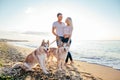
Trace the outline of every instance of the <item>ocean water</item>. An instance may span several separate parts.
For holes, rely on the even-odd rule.
[[[71,51],[75,59],[83,61],[86,61],[92,63],[96,63],[102,65],[108,66],[116,69],[120,69],[120,41],[113,41],[105,40],[107,41],[99,40],[94,41],[96,40],[91,41],[91,40],[89,41],[81,41],[76,44],[78,45],[74,44],[76,45],[72,44],[75,46],[72,46]]]
[[[118,40],[119,41],[113,40],[78,40],[72,39],[72,43],[70,49],[70,51],[74,60],[78,60],[85,61],[91,63],[93,63],[107,66],[111,67],[115,69],[120,69],[120,41]],[[27,33],[19,33],[11,32],[13,33],[7,32],[3,33],[3,31],[0,35],[0,38],[12,39],[23,40],[27,40],[30,42],[9,42],[15,45],[21,46],[24,47],[35,48],[39,47],[40,44],[43,39],[48,40],[51,42],[56,39],[55,38],[51,33],[35,33],[37,34],[30,33],[32,32],[25,34]],[[56,47],[56,43],[54,43],[49,47]]]

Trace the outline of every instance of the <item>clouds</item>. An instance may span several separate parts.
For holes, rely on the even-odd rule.
[[[100,2],[98,1],[93,2],[88,0],[88,2],[79,0],[71,1],[73,0],[65,1],[52,1],[54,2],[48,1],[41,1],[41,0],[33,2],[34,1],[26,1],[28,0],[24,1],[26,2],[22,1],[20,3],[16,2],[16,4],[14,1],[14,7],[17,7],[13,9],[13,5],[11,8],[12,2],[11,3],[9,10],[11,12],[13,12],[9,14],[8,12],[7,15],[9,17],[5,18],[6,14],[2,15],[3,19],[0,19],[0,29],[8,30],[23,31],[28,31],[51,32],[52,24],[53,22],[57,20],[56,14],[59,12],[63,13],[63,22],[64,22],[66,17],[70,16],[73,19],[74,31],[73,37],[76,38],[76,35],[80,34],[80,39],[110,39],[116,36],[119,38],[120,38],[120,36],[117,34],[120,34],[118,30],[120,29],[120,25],[119,23],[120,19],[117,19],[120,17],[115,17],[116,12],[115,13],[110,13],[110,15],[106,16],[106,13],[104,15],[104,11],[108,13],[110,9],[107,10],[108,7],[109,8],[110,4],[108,6],[105,2],[104,5],[98,5],[96,5]],[[103,7],[103,6],[107,6],[107,8],[102,11]],[[3,10],[5,6],[8,6],[6,5],[3,6]],[[4,14],[7,11],[3,11]],[[101,3],[99,4],[103,4],[101,0]],[[1,14],[0,12],[0,16],[1,18]],[[116,15],[119,16],[120,16],[120,15]],[[113,6],[112,4],[111,6]],[[100,7],[102,6],[102,8]],[[115,11],[117,10],[113,10]],[[117,12],[119,12],[118,10]]]
[[[29,14],[33,12],[33,9],[30,7],[25,10],[25,14]]]

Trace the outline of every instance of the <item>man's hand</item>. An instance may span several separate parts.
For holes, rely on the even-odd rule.
[[[56,36],[56,40],[59,40],[59,36],[57,34]]]

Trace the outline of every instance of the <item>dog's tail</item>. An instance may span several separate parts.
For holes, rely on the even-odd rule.
[[[23,67],[23,63],[21,62],[17,62],[19,63],[15,63],[12,67],[13,68],[17,68],[21,67],[22,68]]]

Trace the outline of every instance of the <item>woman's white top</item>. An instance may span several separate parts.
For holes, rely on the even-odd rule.
[[[74,29],[70,26],[65,26],[64,29],[64,35],[71,35],[73,30]]]

